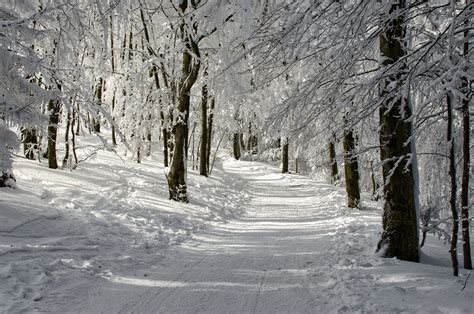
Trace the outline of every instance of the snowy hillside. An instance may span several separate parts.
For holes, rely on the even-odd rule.
[[[376,257],[374,250],[381,231],[381,213],[376,204],[364,199],[366,206],[360,211],[347,208],[345,190],[298,175],[281,174],[279,169],[263,163],[239,161],[224,157],[209,179],[191,171],[188,175],[191,199],[188,205],[169,200],[163,168],[157,155],[138,164],[120,158],[112,152],[100,151],[96,156],[82,163],[77,171],[47,169],[44,164],[17,157],[15,163],[18,189],[0,189],[0,312],[11,313],[19,312],[146,313],[309,313],[344,312],[375,312],[466,313],[474,311],[474,286],[471,279],[462,291],[468,273],[462,271],[459,279],[452,276],[446,244],[430,237],[424,249],[423,263],[418,264]]]

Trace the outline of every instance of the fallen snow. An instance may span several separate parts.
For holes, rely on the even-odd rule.
[[[19,158],[14,163],[19,189],[0,189],[0,312],[63,312],[208,313],[291,313],[368,312],[470,313],[474,311],[474,278],[469,280],[465,289],[461,291],[468,274],[464,270],[457,279],[451,275],[447,246],[432,237],[428,239],[423,255],[423,263],[411,263],[377,257],[373,251],[381,230],[381,214],[378,204],[364,200],[365,210],[357,211],[345,207],[345,190],[298,175],[282,175],[273,165],[225,158],[215,166],[212,178],[203,178],[193,171],[188,174],[191,199],[189,205],[168,201],[167,186],[159,156],[153,156],[140,164],[120,159],[111,152],[101,151],[74,171],[46,169],[45,165]]]

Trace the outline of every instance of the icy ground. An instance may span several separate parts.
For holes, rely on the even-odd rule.
[[[96,157],[80,164],[79,170],[48,170],[44,165],[18,158],[15,165],[19,189],[0,189],[0,312],[109,313],[286,313],[370,312],[474,313],[474,277],[462,291],[468,273],[462,270],[459,279],[451,276],[447,246],[431,237],[424,248],[423,263],[411,263],[377,257],[373,251],[381,229],[381,213],[376,204],[366,201],[363,212],[345,208],[345,190],[298,175],[282,175],[277,168],[261,163],[237,161],[227,158],[217,165],[212,177],[207,179],[190,170],[189,177],[190,204],[179,204],[168,200],[165,180],[159,156],[155,156],[139,165],[131,161],[121,160],[110,152],[100,151]]]

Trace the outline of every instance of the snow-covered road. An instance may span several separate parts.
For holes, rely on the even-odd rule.
[[[149,233],[153,232],[152,224],[162,216],[156,217],[154,203],[164,206],[173,202],[162,200],[146,201],[146,187],[151,186],[156,174],[139,173],[134,179],[133,172],[123,174],[129,183],[126,187],[122,175],[108,195],[119,195],[127,203],[121,204],[116,200],[103,200],[104,193],[91,204],[101,205],[101,211],[87,218],[94,222],[98,216],[106,218],[104,229],[89,228],[87,233],[98,240],[88,239],[87,246],[80,246],[75,253],[63,246],[65,255],[49,249],[55,262],[45,262],[44,253],[40,260],[53,270],[38,272],[44,277],[55,277],[43,283],[40,296],[32,296],[30,304],[17,300],[23,307],[10,304],[8,309],[15,311],[22,308],[30,311],[64,313],[292,313],[361,312],[471,312],[474,308],[471,297],[474,290],[471,286],[461,292],[463,278],[455,279],[451,277],[449,268],[424,264],[407,263],[391,259],[379,259],[373,252],[380,230],[380,211],[368,206],[362,211],[351,210],[345,206],[345,192],[341,189],[297,175],[282,175],[277,168],[266,164],[226,159],[215,179],[192,176],[191,191],[196,196],[181,211],[202,207],[207,202],[224,196],[222,186],[236,189],[236,195],[228,194],[221,202],[233,210],[223,220],[217,219],[198,230],[191,229],[192,236],[183,238],[178,245],[154,246],[147,242],[130,246],[125,238],[134,236],[138,242],[142,231],[138,222],[127,234],[110,221],[113,217],[125,215],[126,223],[134,219],[144,225]],[[12,261],[13,251],[6,251],[9,263],[3,270],[4,278],[22,277],[10,269],[19,263]],[[72,207],[85,203],[87,196],[67,197]],[[137,189],[137,183],[131,183],[139,177],[141,188]],[[214,219],[204,211],[206,222]],[[221,188],[211,180],[220,180]]]
[[[104,280],[75,289],[88,291],[86,301],[73,293],[66,309],[75,303],[74,308],[86,312],[119,312],[130,313],[159,312],[168,313],[181,312],[226,313],[311,313],[344,308],[356,310],[361,306],[357,299],[358,290],[350,291],[353,275],[343,269],[364,268],[375,266],[365,260],[363,241],[379,227],[373,222],[380,220],[378,212],[371,212],[346,214],[344,194],[325,184],[318,184],[301,176],[281,175],[275,167],[247,162],[226,162],[223,168],[228,175],[240,181],[250,198],[243,205],[245,214],[224,224],[219,224],[198,233],[189,241],[168,251],[165,257],[154,265],[143,265],[133,269],[133,273],[104,272]],[[358,273],[359,283],[375,279],[371,274]],[[352,256],[362,254],[360,260],[344,258],[346,254]],[[341,289],[348,289],[341,297]]]

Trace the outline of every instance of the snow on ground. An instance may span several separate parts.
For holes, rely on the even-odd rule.
[[[224,159],[215,169],[212,177],[205,178],[190,170],[189,175],[190,204],[180,204],[168,200],[167,187],[159,156],[153,156],[140,164],[121,159],[111,152],[101,151],[94,157],[82,163],[77,171],[49,170],[42,164],[17,158],[15,166],[19,190],[0,189],[0,312],[17,312],[96,313],[100,312],[145,313],[286,313],[367,312],[474,313],[474,285],[470,279],[462,292],[467,273],[462,270],[459,279],[451,276],[447,247],[436,239],[428,238],[421,264],[378,258],[373,251],[381,230],[381,214],[377,205],[366,200],[363,212],[346,208],[344,190],[297,175],[282,175],[276,167],[262,163]]]

